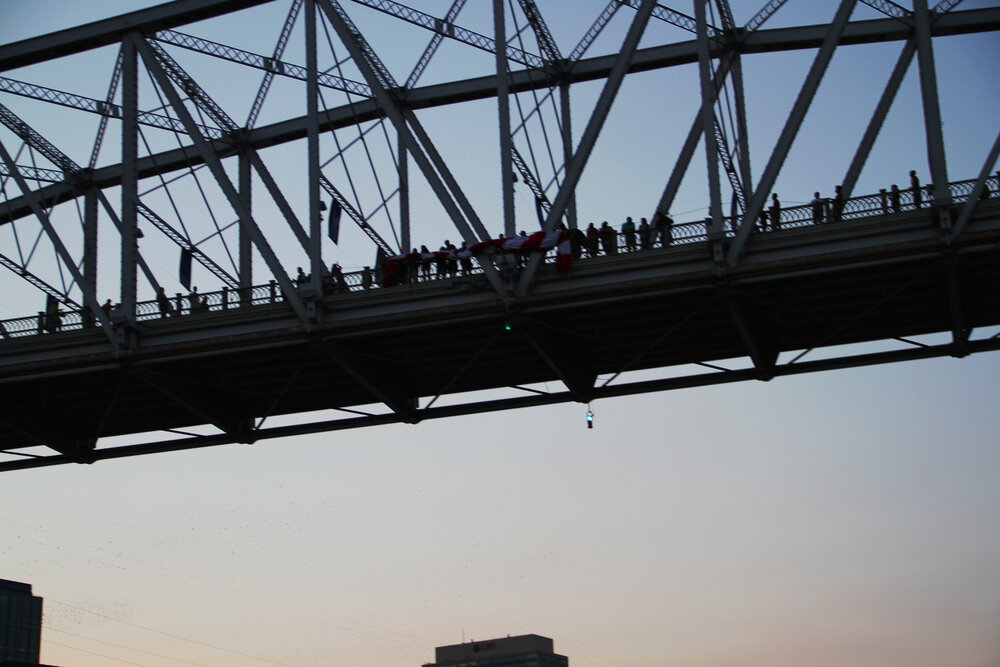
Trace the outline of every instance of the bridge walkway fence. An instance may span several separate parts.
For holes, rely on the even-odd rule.
[[[217,312],[284,302],[284,297],[276,281],[272,281],[243,290],[227,288],[214,292],[197,293],[196,299],[190,294],[177,293],[169,298],[170,308],[164,310],[156,300],[136,303],[136,320],[142,321],[181,316],[198,316],[208,312]],[[834,219],[832,199],[825,199],[823,225],[834,225],[912,212],[921,208],[931,209],[933,184],[922,185],[922,200],[916,201],[910,188],[900,190],[899,206],[895,206],[888,191],[845,199],[839,219]],[[415,268],[407,272],[407,280],[388,287],[382,285],[380,270],[374,269],[366,279],[364,271],[344,272],[337,278],[329,274],[324,281],[324,295],[396,288],[403,285],[444,279],[468,278],[482,274],[482,269],[473,261],[471,269],[451,269],[439,272],[420,271]],[[41,311],[34,315],[0,321],[0,339],[6,339],[86,329],[96,327],[93,317],[84,309],[48,313]],[[779,225],[773,225],[769,216],[765,227],[762,220],[758,222],[756,231],[773,234],[816,225],[812,203],[781,208]],[[653,244],[658,248],[706,243],[709,239],[706,220],[672,224],[666,237]],[[949,189],[955,207],[967,202],[974,188],[975,179],[951,183]],[[613,252],[623,254],[648,251],[637,242],[632,246],[616,227],[617,246]],[[1000,198],[1000,173],[987,179],[981,199]],[[725,238],[733,238],[739,218],[726,217],[725,222]],[[121,314],[116,306],[108,313],[113,324],[122,322]],[[583,250],[575,254],[574,261],[586,261],[594,257]],[[556,252],[551,250],[546,253],[545,262],[552,265],[556,260]],[[493,255],[494,262],[503,257],[517,253],[499,252]],[[595,253],[602,256],[609,254],[603,249]]]

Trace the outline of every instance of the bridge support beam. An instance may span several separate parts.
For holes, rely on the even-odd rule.
[[[777,142],[774,150],[744,215],[743,219],[727,254],[727,262],[731,265],[737,264],[750,234],[755,227],[759,215],[762,210],[803,121],[854,8],[857,0],[841,0],[840,5],[802,87]]]
[[[914,0],[914,23],[924,115],[929,165],[933,187],[934,206],[938,208],[941,215],[941,226],[945,229],[951,228],[949,207],[951,202],[947,173],[946,162],[932,42],[931,37],[930,13],[927,0]]]
[[[953,356],[961,358],[968,355],[968,346],[971,330],[965,325],[965,309],[962,302],[961,277],[957,258],[953,253],[944,258],[945,278],[947,283],[948,303],[951,321]]]
[[[542,325],[525,316],[515,317],[515,328],[525,336],[544,362],[567,388],[577,402],[586,403],[592,400],[597,373],[594,369],[585,346],[577,344],[566,336],[558,337],[545,330]]]
[[[420,421],[417,410],[417,398],[405,395],[398,384],[394,387],[388,379],[393,372],[388,368],[380,368],[381,364],[371,358],[367,358],[343,346],[329,342],[316,342],[312,347],[327,357],[376,399],[386,405],[406,423],[414,424]]]
[[[964,230],[980,201],[985,189],[989,189],[986,181],[990,176],[991,170],[1000,156],[1000,131],[997,136],[985,161],[971,193],[962,210],[952,232],[954,237],[960,236]]]
[[[780,347],[775,339],[780,328],[772,326],[768,327],[763,324],[763,318],[759,315],[745,313],[739,302],[733,289],[727,286],[720,286],[719,291],[738,334],[757,372],[757,379],[765,381],[771,380],[775,374],[775,367],[779,353]]]
[[[206,423],[210,423],[229,436],[233,442],[250,443],[254,441],[253,432],[253,417],[239,415],[233,407],[240,401],[232,401],[230,405],[224,405],[218,398],[224,394],[223,388],[206,386],[203,382],[194,382],[183,380],[146,368],[131,368],[124,370],[126,374],[139,380],[154,390],[170,402],[179,406]]]
[[[249,304],[250,296],[249,292],[253,285],[252,270],[252,244],[251,239],[244,226],[239,226],[238,233],[238,255],[239,259],[238,272],[238,281],[241,304]],[[252,211],[252,193],[251,164],[248,153],[249,149],[245,147],[241,150],[239,157],[239,194],[243,205],[248,211]]]
[[[509,100],[509,80],[505,47],[507,43],[505,25],[504,0],[493,0],[494,33],[496,46],[495,53],[497,84],[497,98],[499,125],[500,161],[503,227],[505,236],[511,237],[516,234],[514,211],[513,175],[511,150],[512,146]]]
[[[151,75],[166,95],[193,142],[197,151],[207,166],[240,220],[240,226],[247,230],[275,278],[281,287],[286,300],[300,318],[307,323],[310,319],[309,314],[297,291],[254,220],[250,211],[244,206],[237,190],[233,185],[225,171],[218,156],[211,150],[167,75],[163,70],[149,46],[140,37],[133,37],[132,41],[138,51]]]
[[[425,177],[462,237],[470,246],[490,236],[414,114],[403,106],[386,87],[390,82],[382,80],[388,76],[383,67],[355,28],[347,23],[342,8],[334,5],[333,0],[315,0],[322,9],[368,83],[379,105],[386,113],[408,150],[413,156]],[[506,296],[506,290],[494,266],[488,262],[480,262],[486,278],[500,296]]]
[[[897,62],[858,147],[842,183],[845,199],[850,197],[862,169],[872,149],[911,62],[916,49],[916,43],[912,39],[907,41]]]
[[[124,343],[129,347],[130,335],[136,324],[136,259],[138,252],[137,217],[138,187],[137,161],[138,139],[138,60],[135,45],[135,32],[125,36],[122,45],[122,89],[123,109],[122,132],[122,170],[121,207],[122,213],[120,306],[124,317],[125,329]]]
[[[655,0],[642,0],[617,57],[572,159],[566,166],[566,174],[543,226],[543,231],[552,231],[563,216],[567,205],[580,179],[629,67],[656,4]],[[542,259],[541,255],[534,255],[530,260],[522,275],[517,287],[517,293],[523,295],[528,293]]]
[[[721,205],[721,196],[718,161],[718,146],[715,136],[715,100],[718,94],[713,85],[711,63],[708,41],[706,13],[707,0],[695,0],[695,9],[701,96],[701,128],[705,149],[710,200],[709,205],[709,216],[711,220],[707,230],[709,239],[721,238],[723,231],[723,221]]]

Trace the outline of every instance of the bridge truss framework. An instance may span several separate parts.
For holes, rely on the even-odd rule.
[[[1000,30],[1000,8],[968,10],[917,0],[912,11],[888,1],[841,0],[830,24],[768,29],[764,26],[787,2],[770,0],[741,27],[726,0],[696,0],[692,17],[651,0],[610,0],[567,54],[559,49],[542,7],[533,0],[493,0],[491,35],[462,27],[463,0],[438,17],[389,0],[180,0],[0,48],[0,95],[42,101],[100,119],[88,161],[75,158],[0,99],[2,197],[0,263],[59,310],[77,313],[79,329],[47,334],[44,312],[36,336],[0,340],[0,382],[4,388],[0,470],[32,467],[487,411],[943,355],[997,349],[997,338],[971,339],[973,328],[1000,324],[1000,310],[990,289],[997,276],[997,214],[992,200],[1000,133],[985,147],[981,171],[957,191],[947,171],[932,43],[939,37]],[[670,210],[700,145],[707,165],[708,214],[689,243],[582,263],[562,277],[536,252],[519,262],[501,255],[479,255],[473,277],[388,289],[339,291],[326,260],[338,220],[357,227],[380,257],[393,257],[415,245],[409,192],[418,184],[432,192],[454,231],[470,246],[491,238],[492,217],[477,209],[419,114],[437,107],[495,101],[503,235],[580,227],[575,194],[623,83],[628,75],[683,66],[697,68],[702,102],[650,213]],[[900,54],[842,181],[844,201],[862,201],[852,192],[908,70],[917,61],[930,177],[925,202],[887,220],[870,213],[849,229],[805,228],[765,236],[758,222],[837,48],[898,41]],[[751,171],[742,60],[752,55],[795,50],[813,53],[810,67],[758,178]],[[220,313],[150,320],[142,298],[169,283],[155,253],[143,247],[172,248],[222,290]],[[86,97],[5,75],[109,47],[117,50],[103,97]],[[258,54],[180,31],[188,24],[217,21],[266,6],[278,8],[273,50]],[[362,12],[376,12],[427,32],[427,42],[402,84],[359,26]],[[257,76],[246,120],[236,121],[209,82],[190,67],[192,53]],[[777,363],[781,352],[950,331],[950,344]],[[493,57],[493,74],[421,86],[422,79],[444,41]],[[301,207],[281,177],[288,164],[268,151],[303,143]],[[304,109],[265,123],[268,97],[295,81]],[[650,381],[614,382],[625,371],[695,364],[710,371]],[[194,196],[223,204],[206,235],[185,223]],[[613,19],[627,23],[619,46],[610,55],[586,56]],[[515,220],[515,183],[530,189],[538,218],[529,225]],[[570,102],[574,84],[599,83],[594,106],[582,119]],[[668,23],[685,39],[639,47],[650,22]],[[459,398],[452,405],[435,405],[441,398],[502,387],[520,388],[520,398]],[[98,290],[110,260],[117,274],[117,306],[103,309]],[[304,417],[294,425],[266,426],[274,416],[332,409],[348,414],[342,419]],[[98,447],[101,438],[164,431],[140,444]],[[286,242],[309,269],[305,283],[292,279]],[[851,21],[859,3],[877,10],[884,18]],[[566,391],[539,391],[530,385],[559,379]],[[730,358],[748,358],[750,367],[732,370],[717,363]],[[268,297],[254,306],[254,284],[268,281]],[[359,152],[370,184],[355,184]],[[631,341],[633,352],[611,353],[615,339]],[[98,250],[110,227],[115,256]],[[301,65],[288,49],[298,38],[305,54]],[[929,315],[920,305],[929,299],[944,305]],[[52,260],[39,260],[38,245],[50,247]],[[804,289],[822,305],[804,306]],[[376,136],[388,158],[378,165]],[[111,144],[120,158],[104,163]]]

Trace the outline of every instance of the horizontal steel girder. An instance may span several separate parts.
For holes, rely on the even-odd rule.
[[[412,89],[406,94],[406,106],[411,109],[424,109],[495,97],[497,92],[495,75]],[[819,48],[826,34],[827,25],[756,31],[732,47],[744,54],[762,53]],[[1000,7],[976,10],[954,11],[937,18],[930,29],[933,37],[1000,30]],[[697,63],[697,44],[693,41],[654,47],[637,51],[628,69],[632,73]],[[849,23],[841,38],[839,45],[908,40],[913,32],[894,18]],[[307,116],[302,116],[248,131],[246,142],[258,149],[305,139],[307,130]],[[385,117],[384,113],[373,99],[324,111],[320,125],[321,133]],[[188,148],[165,152],[137,160],[139,179],[196,166],[201,163],[200,157]],[[572,83],[604,79],[610,74],[616,57],[612,55],[580,60],[566,76]],[[511,93],[547,88],[557,84],[556,75],[530,70],[511,73],[510,88]],[[68,183],[60,183],[42,188],[36,192],[43,207],[83,193],[79,187]],[[114,187],[121,183],[122,169],[119,164],[95,170],[90,176],[93,184],[99,188]],[[23,196],[8,201],[0,212],[0,224],[31,215],[31,210]],[[209,143],[220,157],[234,155],[236,150],[230,141],[220,139]],[[0,47],[0,72],[4,69],[3,51]],[[720,55],[719,48],[712,48],[714,56]]]

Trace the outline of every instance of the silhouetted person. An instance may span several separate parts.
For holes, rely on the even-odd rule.
[[[590,223],[586,231],[587,243],[586,245],[588,257],[596,257],[598,253],[600,234],[594,224],[595,223]]]
[[[158,286],[156,292],[156,301],[160,312],[161,318],[164,318],[171,314],[173,309],[168,296],[166,295],[163,286]]]
[[[651,238],[652,230],[646,218],[642,217],[638,228],[638,232],[640,247],[643,250],[648,250],[651,246]]]
[[[308,282],[308,278],[301,267],[297,267],[297,271],[296,282],[301,285]]]
[[[636,236],[636,227],[633,219],[629,216],[623,224],[621,229],[625,239],[626,248],[628,252],[633,252],[637,249]]]
[[[599,231],[602,246],[606,255],[610,255],[617,254],[617,232],[609,225],[607,221],[603,221]]]
[[[888,198],[887,191],[884,187],[879,190],[879,194],[881,209],[883,214],[887,214],[889,212],[888,203]]]
[[[372,288],[373,278],[372,272],[369,266],[364,266],[362,270],[361,276],[361,280],[362,288],[366,290]]]
[[[420,277],[425,280],[431,278],[431,270],[432,262],[434,259],[434,254],[428,249],[426,245],[420,245],[419,256]]]
[[[466,241],[463,241],[461,246],[456,253],[459,259],[462,275],[468,275],[472,270],[472,259],[471,261],[472,254]]]
[[[571,256],[574,261],[580,259],[582,255],[583,249],[586,244],[586,236],[584,232],[577,227],[575,227],[568,232],[569,236],[571,251]]]
[[[901,192],[896,184],[892,184],[890,191],[890,200],[893,213],[901,213]]]
[[[772,202],[769,209],[771,226],[774,231],[780,230],[781,219],[781,206],[776,193],[772,193]]]
[[[814,198],[810,203],[812,211],[813,224],[822,224],[824,219],[825,200],[820,197],[820,193],[818,191],[814,193]]]
[[[665,213],[658,210],[654,215],[652,225],[660,240],[661,247],[665,248],[672,243],[672,233],[673,219],[670,217],[669,212]]]
[[[458,268],[457,249],[449,240],[445,240],[445,248],[447,253],[446,258],[446,266],[448,277],[453,277],[457,274]]]
[[[334,263],[331,267],[331,277],[335,286],[338,291],[347,291],[348,287],[343,274],[342,268],[338,263]]]
[[[920,183],[919,179],[916,174],[915,170],[911,170],[910,173],[911,193],[913,204],[915,208],[921,208],[922,202]]]
[[[845,203],[845,198],[843,192],[842,186],[838,185],[835,188],[835,195],[832,204],[832,217],[834,222],[840,222],[842,218],[843,210]]]
[[[197,286],[194,286],[188,296],[189,312],[193,313],[198,311],[199,305],[199,297],[198,290]]]

